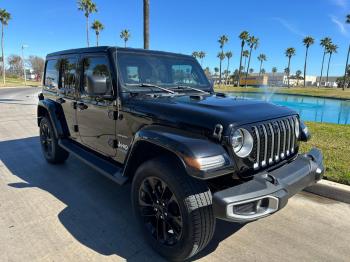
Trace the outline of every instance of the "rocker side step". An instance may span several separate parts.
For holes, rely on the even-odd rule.
[[[103,175],[109,178],[115,182],[120,185],[124,184],[128,178],[123,176],[123,169],[109,162],[98,156],[78,145],[68,139],[60,139],[58,142],[59,145],[67,151],[74,155],[82,161]]]

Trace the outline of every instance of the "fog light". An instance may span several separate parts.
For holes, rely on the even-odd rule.
[[[238,221],[245,221],[254,220],[262,217],[272,213],[278,210],[279,201],[277,197],[271,196],[266,196],[258,198],[244,201],[236,203],[230,204],[228,205],[226,210],[228,218]]]

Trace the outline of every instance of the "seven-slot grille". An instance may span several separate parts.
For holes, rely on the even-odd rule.
[[[254,147],[252,156],[254,160],[254,169],[257,169],[279,161],[284,159],[294,153],[297,143],[297,139],[295,135],[295,125],[296,121],[298,121],[297,117],[293,116],[287,118],[279,119],[253,126],[252,127],[252,134],[254,138]]]

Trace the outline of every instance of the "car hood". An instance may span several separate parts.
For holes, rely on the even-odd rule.
[[[215,125],[220,124],[224,127],[224,132],[231,125],[238,126],[291,115],[296,114],[296,112],[286,107],[276,105],[262,101],[256,100],[249,100],[241,98],[225,97],[220,97],[215,95],[197,96],[187,96],[166,96],[153,98],[151,97],[137,97],[129,100],[128,104],[131,110],[137,113],[151,117],[153,121],[163,123],[164,121],[179,127],[189,126],[204,129],[214,130]]]

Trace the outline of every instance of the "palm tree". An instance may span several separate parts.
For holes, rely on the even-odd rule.
[[[248,64],[246,72],[245,81],[245,85],[247,88],[247,78],[249,70],[250,62],[251,58],[252,50],[257,48],[259,43],[259,39],[253,36],[250,36],[248,40],[247,41],[248,44],[250,49],[249,53]]]
[[[252,68],[251,69],[250,67],[249,72],[251,75],[254,71],[254,69]]]
[[[143,13],[144,35],[144,49],[149,49],[149,0],[143,0]]]
[[[91,27],[94,31],[95,29],[96,37],[96,46],[99,46],[99,36],[100,32],[104,29],[104,25],[99,21],[98,20],[94,20],[94,21]]]
[[[342,89],[345,90],[346,80],[347,73],[348,67],[349,58],[350,52],[350,43],[348,49],[346,64],[345,67],[344,79],[344,83]],[[349,13],[346,17],[346,23],[349,24],[350,24],[350,15]]]
[[[205,58],[206,54],[204,51],[199,51],[198,54],[198,58],[199,58],[201,62],[200,63],[202,67],[203,65],[203,59]]]
[[[273,83],[275,83],[275,75],[277,71],[277,68],[275,67],[273,67],[272,70],[273,79]]]
[[[327,69],[327,75],[326,79],[327,85],[328,87],[328,81],[329,71],[329,67],[331,59],[333,53],[337,53],[338,46],[334,44],[330,44],[332,45],[329,45],[327,49],[327,53],[329,54],[329,57]]]
[[[242,55],[244,58],[244,67],[243,67],[245,71],[246,67],[247,58],[249,57],[249,50],[245,50],[245,52],[244,50]]]
[[[130,31],[131,30],[125,29],[123,30],[122,30],[120,34],[120,38],[123,39],[124,43],[125,48],[127,43],[127,42],[131,36]]]
[[[227,51],[225,54],[225,55],[227,59],[227,68],[226,72],[227,72],[225,81],[227,85],[228,76],[230,61],[231,57],[232,59],[233,53],[231,51]]]
[[[214,70],[215,75],[217,75],[218,71],[219,73],[219,68],[217,67],[215,67]]]
[[[217,56],[218,57],[220,61],[219,74],[219,84],[221,84],[221,80],[222,66],[222,62],[225,58],[226,57],[224,52],[222,51],[218,53]]]
[[[297,81],[297,86],[299,86],[299,80],[301,77],[302,71],[301,70],[297,70],[296,72],[296,76],[295,74]]]
[[[285,51],[285,56],[288,57],[288,67],[287,67],[288,69],[287,74],[288,84],[288,88],[290,88],[290,83],[289,79],[290,73],[290,65],[291,57],[295,55],[295,48],[291,47],[289,49],[288,47]]]
[[[273,67],[272,70],[273,75],[275,75],[275,74],[277,71],[277,67]]]
[[[2,71],[3,77],[3,81],[4,85],[6,83],[5,76],[5,66],[4,49],[4,27],[8,25],[8,23],[11,18],[11,14],[5,9],[0,9],[0,21],[2,25],[1,45],[2,53],[2,65],[3,73]]]
[[[326,37],[322,39],[321,38],[320,44],[323,48],[324,50],[323,55],[321,68],[321,72],[320,76],[319,83],[318,87],[320,87],[322,83],[322,78],[324,62],[325,56],[327,52],[327,48],[332,44],[332,42],[331,38],[327,37]]]
[[[246,31],[242,31],[239,36],[239,37],[241,41],[241,46],[240,59],[239,72],[238,76],[239,75],[238,79],[239,79],[238,81],[240,82],[241,69],[242,65],[242,60],[244,51],[243,50],[246,42],[249,38],[249,33]]]
[[[260,76],[263,62],[267,60],[267,58],[265,54],[260,54],[258,57],[258,59],[260,62],[259,76]]]
[[[86,29],[87,43],[88,48],[89,46],[89,17],[91,13],[97,12],[97,8],[95,3],[94,3],[90,0],[79,0],[78,3],[78,10],[83,11],[86,18]]]
[[[262,72],[260,73],[264,75],[266,72],[267,71],[263,68],[260,70]]]
[[[193,51],[192,54],[193,57],[197,59],[199,56],[199,52],[197,51]]]
[[[219,37],[218,41],[220,45],[221,53],[223,53],[225,57],[225,55],[223,49],[224,45],[228,42],[228,37],[225,35],[223,35]],[[223,59],[220,59],[220,64],[219,71],[220,69],[219,76],[219,83],[221,84],[222,62]],[[219,58],[219,55],[218,56]]]
[[[305,59],[304,68],[304,88],[306,85],[306,70],[307,64],[308,50],[311,45],[314,44],[314,38],[310,36],[308,36],[303,39],[303,44],[305,45],[306,49]]]

